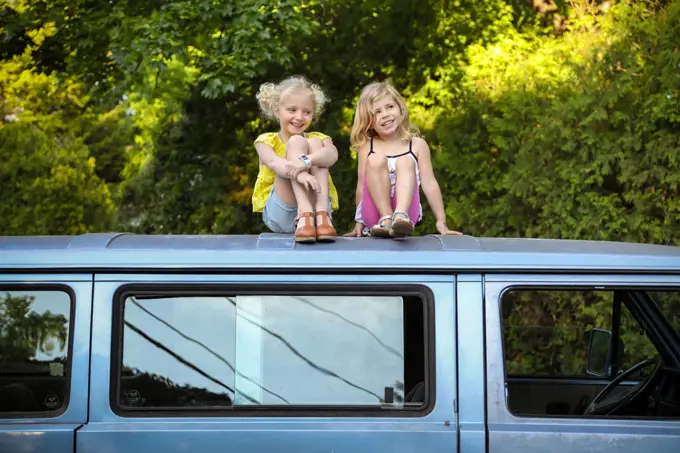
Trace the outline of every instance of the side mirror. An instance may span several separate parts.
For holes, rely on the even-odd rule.
[[[610,350],[611,338],[612,335],[610,331],[599,329],[591,329],[587,358],[586,373],[593,376],[604,377],[608,375],[611,362]]]

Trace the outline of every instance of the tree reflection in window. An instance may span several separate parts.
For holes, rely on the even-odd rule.
[[[46,412],[55,411],[65,407],[68,391],[68,353],[71,300],[67,293],[60,291],[18,291],[3,291],[0,295],[0,412]]]

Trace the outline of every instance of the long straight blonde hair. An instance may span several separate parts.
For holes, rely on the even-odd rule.
[[[368,141],[371,137],[376,135],[372,128],[372,124],[374,116],[371,110],[374,102],[387,95],[391,96],[399,107],[403,115],[403,119],[398,128],[398,132],[401,139],[407,141],[413,137],[419,135],[418,130],[410,122],[408,109],[404,100],[400,94],[392,85],[385,81],[381,82],[374,82],[364,87],[360,95],[355,112],[354,121],[350,136],[350,141],[352,148],[356,151]]]

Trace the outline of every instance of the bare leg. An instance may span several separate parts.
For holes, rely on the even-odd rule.
[[[317,240],[324,242],[335,241],[337,232],[333,226],[329,204],[329,190],[328,179],[329,169],[326,167],[312,167],[310,171],[312,175],[316,177],[320,187],[320,191],[317,195],[315,206],[315,222],[316,226]]]
[[[381,217],[387,215],[392,215],[392,210],[390,196],[390,182],[386,156],[375,153],[368,156],[367,160],[366,177],[367,188],[372,199]]]
[[[276,193],[280,200],[290,206],[295,206],[297,203],[295,195],[290,180],[286,178],[283,178],[277,175],[275,179],[274,185],[274,189]]]
[[[388,161],[385,156],[375,153],[368,156],[366,168],[366,186],[370,197],[374,205],[380,216],[377,224],[370,227],[370,235],[373,237],[381,237],[383,238],[391,236],[392,220],[391,220],[393,213],[391,199],[391,186],[388,165]]]
[[[321,242],[332,242],[336,240],[337,232],[332,224],[329,203],[329,165],[325,166],[317,166],[310,168],[310,173],[317,180],[319,187],[319,192],[313,193],[315,210],[315,219],[317,240]],[[316,137],[308,140],[310,153],[313,159],[323,147],[322,141]]]
[[[315,211],[328,211],[329,191],[329,186],[328,182],[329,168],[314,166],[310,169],[310,173],[319,181],[320,191],[311,195],[315,198]],[[317,139],[311,139],[307,142],[309,143],[310,154],[311,154],[323,147],[321,140]],[[317,225],[319,224],[317,218]]]
[[[413,195],[416,182],[415,161],[408,156],[404,156],[397,159],[396,166],[396,208],[393,217],[392,230],[391,235],[394,237],[402,237],[409,236],[413,231],[414,227],[413,223],[409,218],[408,212],[413,199]]]
[[[320,192],[316,194],[315,207],[315,212],[324,211],[328,211],[329,207],[329,191],[328,178],[329,172],[328,168],[324,167],[311,167],[310,173],[315,176],[320,186]]]
[[[289,180],[293,191],[298,209],[298,215],[307,212],[313,212],[313,201],[315,201],[314,194],[306,189],[295,180]],[[302,136],[291,136],[286,147],[285,156],[287,160],[293,161],[297,160],[300,154],[309,154],[309,145],[307,139]]]
[[[416,183],[415,162],[410,156],[402,156],[397,159],[396,164],[396,207],[395,211],[399,211],[408,212],[412,201]]]

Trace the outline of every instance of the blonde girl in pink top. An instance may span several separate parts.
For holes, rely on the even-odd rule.
[[[458,235],[462,233],[448,229],[440,188],[433,172],[430,150],[425,140],[417,136],[417,132],[410,122],[405,101],[395,88],[386,82],[376,82],[368,85],[362,90],[357,106],[350,138],[351,144],[358,154],[358,180],[356,192],[357,209],[355,215],[356,224],[354,230],[344,236],[403,237],[411,235],[415,228],[422,220],[422,208],[420,200],[421,187],[434,213],[438,232],[443,235]]]

